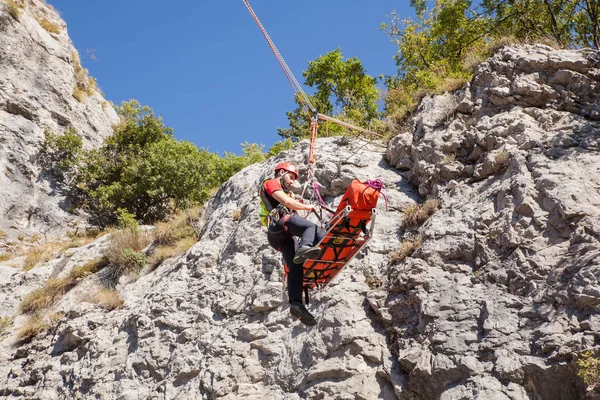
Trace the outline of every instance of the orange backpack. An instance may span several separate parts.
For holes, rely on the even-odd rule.
[[[373,181],[362,182],[359,180],[353,180],[347,189],[338,206],[336,214],[342,210],[348,205],[354,210],[366,211],[370,211],[374,208],[376,208],[381,188],[371,183]]]

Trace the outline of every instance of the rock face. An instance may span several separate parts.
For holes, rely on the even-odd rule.
[[[508,398],[580,399],[585,391],[575,372],[574,353],[597,344],[598,330],[600,255],[600,57],[597,52],[556,50],[540,46],[504,49],[480,66],[473,81],[462,93],[424,100],[413,122],[414,132],[393,139],[386,153],[391,164],[405,170],[422,195],[438,195],[443,207],[420,229],[424,246],[398,268],[390,270],[390,296],[382,303],[396,318],[387,326],[392,329],[398,361],[406,382],[398,392],[399,397],[461,399],[492,392],[484,398]]]
[[[81,102],[72,96],[77,85],[87,85],[87,75],[80,67],[78,54],[68,36],[65,23],[51,7],[41,0],[29,1],[16,0],[15,4],[19,7],[19,19],[14,19],[5,11],[4,2],[0,8],[0,185],[0,229],[10,236],[16,236],[16,233],[48,233],[64,231],[68,222],[75,218],[58,207],[62,199],[52,181],[46,178],[34,161],[43,141],[46,127],[58,134],[69,128],[75,128],[84,140],[84,146],[89,147],[100,144],[104,138],[112,133],[111,125],[119,121],[116,112],[98,91],[90,89]]]
[[[261,399],[579,399],[585,396],[585,385],[577,375],[575,360],[581,350],[596,347],[600,328],[600,277],[599,79],[598,53],[533,46],[506,48],[480,66],[472,82],[460,93],[424,99],[408,132],[392,139],[386,149],[360,141],[339,138],[319,139],[317,174],[325,200],[334,205],[352,179],[382,178],[390,209],[379,214],[373,240],[327,289],[312,294],[310,307],[319,324],[308,329],[290,316],[282,282],[282,257],[268,246],[258,215],[257,187],[283,159],[305,166],[308,143],[260,164],[247,167],[224,184],[205,207],[199,242],[180,258],[171,259],[136,281],[118,285],[126,307],[108,313],[71,292],[56,308],[64,314],[53,329],[26,345],[14,345],[13,327],[0,344],[0,395],[26,398]],[[428,196],[437,196],[440,208],[421,226],[404,226],[402,210]],[[390,255],[405,239],[421,237],[421,247],[400,263],[392,265]],[[12,299],[0,303],[5,310],[15,307],[23,294],[15,289]],[[40,270],[41,276],[69,263],[55,261]],[[21,272],[9,278],[18,285]],[[301,182],[307,172],[301,166]]]

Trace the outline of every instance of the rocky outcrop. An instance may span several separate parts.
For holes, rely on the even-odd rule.
[[[81,95],[81,101],[73,97],[75,87],[88,85],[89,78],[81,67],[78,54],[67,34],[66,26],[56,11],[40,0],[30,1],[16,1],[19,11],[18,20],[8,15],[3,2],[0,8],[0,173],[0,230],[13,237],[19,234],[62,233],[75,217],[63,210],[69,206],[61,204],[64,200],[51,179],[46,177],[35,162],[47,127],[57,134],[70,127],[75,128],[82,137],[87,148],[100,144],[104,138],[112,133],[111,125],[119,121],[113,107],[103,99],[102,94],[90,86],[88,95]]]
[[[334,205],[352,179],[382,178],[391,209],[379,213],[373,240],[327,289],[312,294],[310,310],[317,316],[318,325],[309,329],[290,317],[282,281],[283,269],[280,255],[268,246],[258,215],[257,186],[283,158],[305,166],[308,144],[304,142],[275,158],[242,170],[223,185],[205,207],[199,242],[182,257],[169,260],[136,281],[117,285],[126,307],[109,312],[84,300],[85,286],[74,291],[56,306],[63,315],[53,329],[26,345],[14,344],[14,328],[3,338],[0,365],[0,395],[27,398],[330,399],[581,399],[587,388],[578,376],[575,361],[580,350],[595,348],[599,334],[600,218],[598,88],[597,52],[556,50],[542,46],[504,48],[480,67],[471,83],[459,93],[424,99],[407,132],[391,140],[386,150],[376,144],[341,138],[319,139],[316,175],[326,201]],[[439,200],[439,209],[421,226],[404,226],[402,210],[431,196]],[[391,254],[405,239],[420,237],[421,247],[400,263],[392,265]],[[39,280],[88,257],[83,253],[39,269]],[[14,290],[14,299],[0,303],[6,310],[15,307],[24,292]],[[15,285],[26,273],[19,271],[10,275]]]
[[[390,163],[404,170],[423,196],[437,195],[443,207],[420,229],[424,246],[399,268],[390,271],[390,294],[381,304],[397,317],[389,326],[394,331],[396,354],[407,383],[402,388],[399,398],[469,398],[497,386],[493,398],[578,399],[585,391],[573,361],[580,350],[596,346],[599,331],[593,322],[598,318],[600,262],[600,57],[598,52],[555,50],[543,46],[506,48],[480,66],[470,85],[459,94],[425,99],[413,121],[414,132],[394,138],[386,153]]]
[[[0,364],[0,376],[8,377],[7,383],[0,385],[0,394],[29,397],[122,398],[253,398],[257,399],[330,398],[369,398],[380,394],[386,398],[394,398],[393,376],[396,367],[386,343],[387,335],[365,296],[385,299],[384,289],[371,289],[365,282],[367,278],[384,277],[387,272],[387,256],[398,243],[397,223],[400,219],[399,207],[412,203],[417,197],[405,180],[383,161],[383,147],[358,141],[336,138],[319,140],[317,178],[324,187],[321,192],[327,201],[339,199],[352,179],[383,178],[388,188],[386,192],[392,209],[377,221],[375,236],[367,248],[326,291],[311,294],[312,309],[320,323],[310,330],[290,316],[282,280],[283,270],[281,255],[267,245],[265,228],[259,223],[258,184],[272,174],[273,167],[284,158],[304,166],[308,147],[305,141],[295,149],[259,165],[250,166],[231,178],[206,205],[200,240],[184,257],[167,262],[134,283],[118,286],[126,305],[124,309],[106,312],[72,294],[57,307],[65,314],[52,333],[30,345],[22,346]],[[43,376],[44,384],[31,376]],[[307,169],[301,166],[301,178]],[[4,343],[15,340],[9,336]]]

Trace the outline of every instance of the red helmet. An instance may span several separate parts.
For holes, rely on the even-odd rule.
[[[283,170],[294,175],[295,175],[295,179],[298,179],[298,170],[296,166],[288,162],[282,162],[278,164],[277,165],[274,170],[277,175],[278,170]]]

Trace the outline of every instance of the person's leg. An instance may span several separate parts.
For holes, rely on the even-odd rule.
[[[300,237],[299,247],[312,246],[316,243],[314,241],[316,237],[317,226],[313,223],[307,220],[296,215],[293,215],[287,220],[285,225],[288,233],[294,236]]]
[[[282,246],[281,250],[284,260],[288,266],[288,293],[290,304],[290,313],[297,318],[304,324],[310,326],[315,325],[316,321],[314,317],[305,307],[302,301],[303,277],[303,265],[295,263],[293,261],[297,246],[296,240],[290,237],[290,239],[285,241]]]
[[[296,240],[289,236],[289,238],[283,242],[280,250],[284,260],[287,265],[289,270],[287,279],[288,293],[290,302],[297,301],[302,301],[303,270],[302,264],[295,264],[293,260],[296,250]]]
[[[315,244],[315,245],[321,241],[323,239],[327,232],[326,230],[318,227],[317,228],[315,231],[315,236],[313,244]]]

